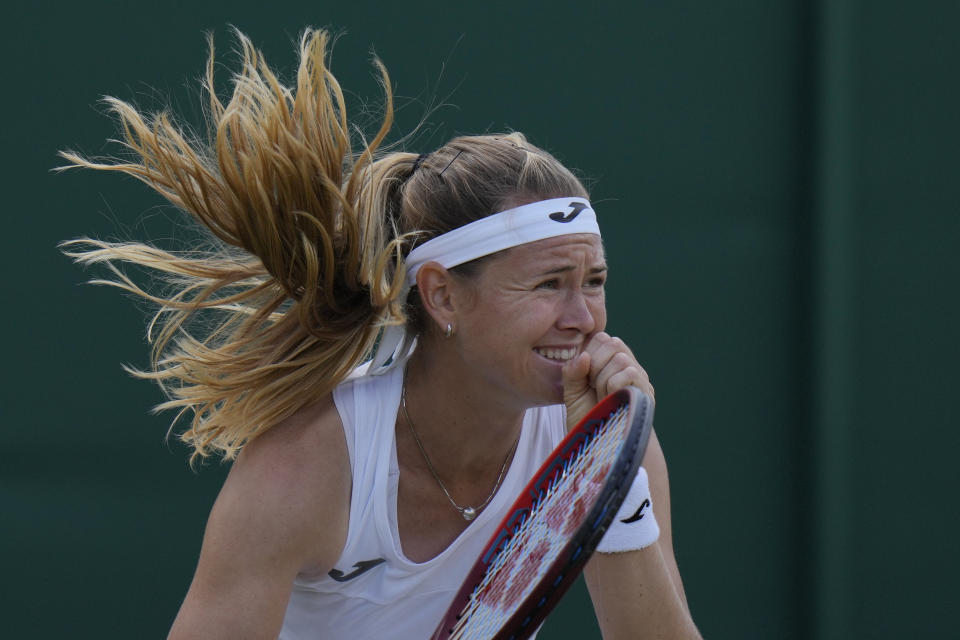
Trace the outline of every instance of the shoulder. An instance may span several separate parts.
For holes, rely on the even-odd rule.
[[[345,452],[346,447],[341,420],[331,394],[301,409],[247,444],[234,464],[234,469],[240,473],[267,474],[282,480],[291,475],[298,477],[323,472],[321,462],[336,465],[341,459],[339,454]]]
[[[209,516],[195,576],[171,631],[170,638],[220,637],[276,637],[276,630],[280,628],[295,576],[304,569],[328,571],[338,558],[345,540],[349,511],[350,474],[342,432],[331,398],[325,398],[265,432],[247,445],[233,465]]]
[[[292,559],[304,567],[332,564],[336,561],[346,538],[351,484],[350,463],[341,420],[330,395],[304,408],[247,444],[233,465],[211,514],[211,520],[220,516],[228,527],[241,527],[250,535],[272,544],[281,539],[286,553],[295,554]]]

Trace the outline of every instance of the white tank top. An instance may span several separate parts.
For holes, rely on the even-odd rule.
[[[565,433],[564,407],[560,405],[530,409],[526,412],[517,451],[498,493],[472,523],[439,555],[423,563],[412,562],[403,555],[398,535],[396,505],[399,472],[395,439],[395,424],[400,401],[404,367],[397,367],[384,375],[351,379],[334,390],[334,400],[344,426],[353,477],[348,536],[340,558],[329,575],[301,574],[296,578],[280,635],[280,640],[361,640],[372,638],[423,640],[432,634],[460,586],[512,502]]]

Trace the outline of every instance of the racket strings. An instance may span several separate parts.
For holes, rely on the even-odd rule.
[[[568,453],[537,498],[529,512],[524,514],[513,527],[513,534],[496,554],[479,584],[472,593],[449,637],[458,640],[482,639],[487,640],[496,634],[538,585],[555,560],[568,544],[572,534],[582,525],[603,485],[609,468],[617,458],[630,425],[628,406],[622,405],[582,439],[574,450]]]

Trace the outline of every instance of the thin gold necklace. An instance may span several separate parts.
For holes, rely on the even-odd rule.
[[[401,405],[403,413],[413,437],[425,461],[428,468],[441,489],[451,504],[461,515],[468,522],[473,520],[481,510],[487,506],[500,487],[505,474],[508,462],[512,453],[519,443],[519,436],[507,453],[496,482],[491,492],[482,503],[475,507],[467,506],[461,506],[456,503],[443,483],[428,456],[417,434],[408,412],[406,400],[406,388],[405,383],[402,392],[402,400]]]

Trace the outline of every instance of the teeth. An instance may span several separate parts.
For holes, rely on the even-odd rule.
[[[539,354],[549,359],[560,361],[567,361],[574,357],[576,353],[576,349],[567,349],[545,348],[538,348],[534,350]]]

